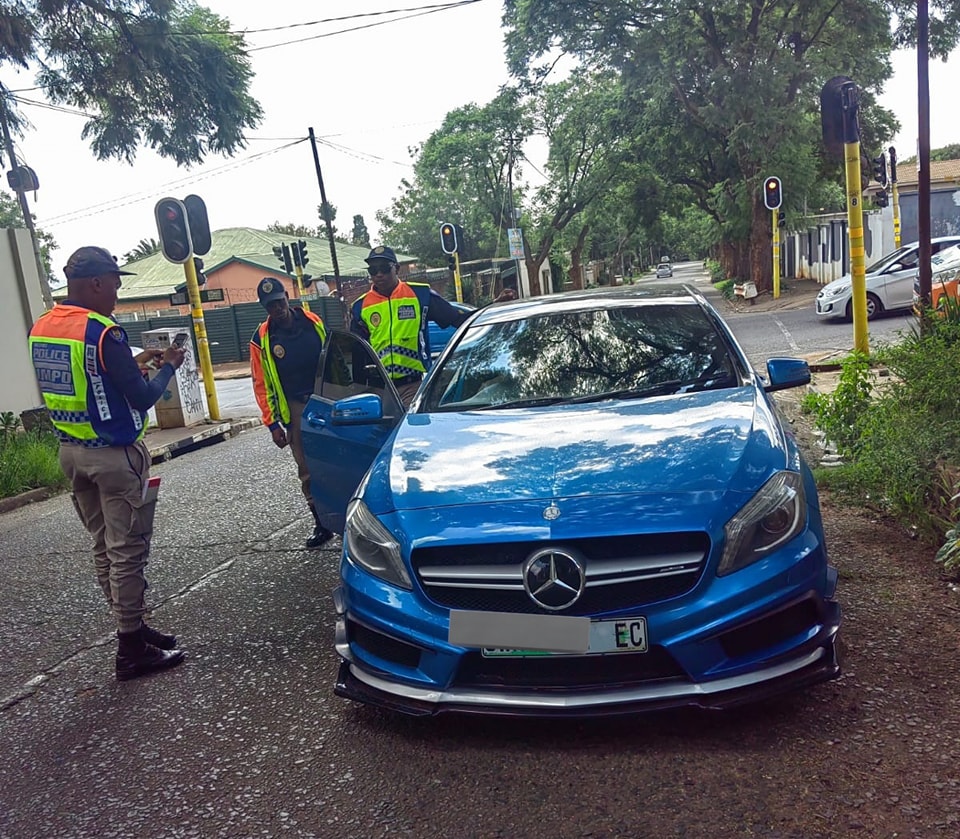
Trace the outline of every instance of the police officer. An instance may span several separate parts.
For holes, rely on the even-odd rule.
[[[30,331],[29,346],[40,389],[60,443],[59,461],[72,486],[72,500],[83,524],[93,538],[95,575],[114,613],[118,628],[116,679],[127,680],[179,664],[185,658],[175,636],[162,633],[144,623],[146,579],[144,571],[148,558],[155,504],[146,497],[151,459],[144,441],[148,409],[159,399],[184,357],[184,349],[149,350],[133,357],[124,331],[112,318],[122,277],[131,273],[119,270],[115,257],[101,247],[88,246],[73,252],[64,269],[68,282],[68,298],[40,317]],[[162,366],[149,384],[144,380],[139,364],[162,359]]]
[[[353,303],[350,330],[369,343],[376,352],[396,388],[404,406],[409,406],[418,389],[429,362],[428,322],[432,321],[442,328],[461,325],[470,314],[458,310],[426,284],[399,281],[397,259],[392,247],[378,246],[371,250],[366,260],[372,288]]]
[[[271,277],[264,277],[257,286],[259,301],[268,313],[268,319],[260,324],[251,339],[250,357],[255,397],[261,409],[263,422],[270,431],[274,442],[280,449],[289,445],[297,466],[302,491],[315,522],[314,534],[305,542],[308,549],[318,549],[335,535],[321,524],[310,490],[310,476],[304,453],[300,426],[303,410],[313,390],[320,355],[326,336],[325,328],[320,317],[299,307],[290,307],[288,296],[281,282]]]

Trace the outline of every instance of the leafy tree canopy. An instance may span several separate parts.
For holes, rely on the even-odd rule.
[[[960,144],[954,143],[930,151],[930,161],[937,161],[960,160]],[[898,160],[898,165],[909,164],[917,164],[917,159],[916,155]]]
[[[123,256],[124,262],[132,262],[152,255],[161,251],[161,244],[158,240],[151,238],[146,239],[141,239],[137,245]]]
[[[189,0],[17,0],[0,4],[0,61],[25,68],[38,65],[37,83],[50,101],[78,108],[91,115],[81,131],[98,159],[118,158],[131,162],[142,144],[184,166],[202,161],[208,153],[234,154],[245,146],[244,132],[260,123],[263,111],[249,93],[252,72],[242,36],[230,33],[228,21]],[[0,102],[12,131],[21,136],[27,126],[8,91]]]

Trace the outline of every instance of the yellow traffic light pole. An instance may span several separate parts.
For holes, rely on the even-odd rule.
[[[196,340],[209,413],[211,419],[217,421],[221,420],[208,339],[206,331],[199,286],[194,259],[190,257],[183,265],[191,311],[194,333]]]
[[[305,289],[303,283],[303,276],[304,272],[302,267],[299,263],[295,265],[295,275],[298,294],[302,308],[306,311],[310,311],[309,304],[305,298]]]
[[[460,269],[459,254],[458,252],[454,252],[453,256],[454,260],[454,275],[456,296],[457,302],[463,302],[463,293]]]
[[[780,244],[779,221],[779,209],[771,210],[773,230],[772,232],[773,252],[773,295],[774,299],[778,299],[780,295]]]
[[[854,349],[866,355],[870,353],[866,309],[865,263],[860,154],[860,143],[858,139],[853,142],[844,142],[844,149],[850,254],[852,295],[852,307],[854,334]]]

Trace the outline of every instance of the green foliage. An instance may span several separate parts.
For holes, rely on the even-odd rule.
[[[135,247],[123,256],[124,262],[131,262],[148,257],[161,251],[161,246],[158,240],[151,238],[141,239]]]
[[[866,355],[856,351],[842,361],[840,379],[833,393],[826,394],[818,393],[808,394],[803,401],[803,409],[813,413],[815,422],[842,456],[848,457],[855,454],[861,433],[861,424],[870,404],[873,387],[870,375],[870,361]]]
[[[28,1],[5,5],[0,28],[0,54],[4,63],[39,68],[35,80],[50,102],[71,107],[90,115],[81,132],[99,160],[115,158],[132,162],[139,147],[144,145],[182,165],[202,162],[208,153],[233,154],[245,147],[244,131],[259,125],[263,111],[248,91],[253,77],[244,36],[231,31],[229,21],[187,0],[113,0],[107,3],[78,2],[73,3]],[[22,136],[28,125],[15,108],[15,96],[1,100],[12,133]]]
[[[716,285],[727,279],[726,274],[720,262],[715,259],[710,258],[705,261],[705,266],[709,275],[711,283]],[[730,280],[730,286],[732,287],[734,281]]]
[[[0,498],[6,498],[35,488],[46,487],[59,488],[65,486],[67,482],[58,461],[58,442],[54,434],[34,431],[18,432],[19,419],[9,412],[4,412],[0,418]]]
[[[722,294],[724,298],[730,300],[735,296],[734,288],[735,280],[731,279],[723,280],[713,283],[715,289]]]
[[[16,197],[3,190],[0,190],[0,229],[9,228],[25,228],[25,222],[19,202]],[[36,238],[40,248],[41,261],[48,278],[52,274],[50,258],[51,251],[58,247],[52,235],[40,229],[35,227]],[[0,100],[0,107],[2,107],[2,100]]]

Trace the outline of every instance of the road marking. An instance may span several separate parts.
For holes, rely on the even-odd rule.
[[[778,317],[774,316],[773,319],[780,330],[787,340],[792,351],[800,355],[801,351],[800,346],[796,343],[791,334],[782,321]]]

